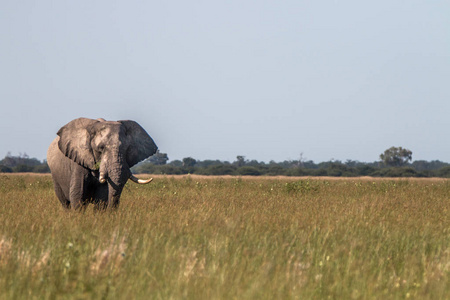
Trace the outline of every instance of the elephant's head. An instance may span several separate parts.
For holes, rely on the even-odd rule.
[[[84,118],[80,118],[72,121],[61,128],[58,132],[59,138],[58,147],[66,156],[84,167],[97,172],[100,183],[108,183],[108,203],[115,203],[114,197],[118,200],[123,187],[129,178],[138,183],[149,183],[151,179],[146,181],[138,179],[132,175],[130,168],[137,163],[152,155],[157,151],[157,147],[153,140],[141,126],[136,122],[127,120],[123,121],[106,121],[103,119],[96,120]]]

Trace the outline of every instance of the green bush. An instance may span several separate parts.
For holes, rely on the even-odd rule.
[[[450,178],[450,167],[445,167],[440,169],[436,172],[437,176],[441,177]]]
[[[43,165],[39,165],[32,168],[32,172],[35,173],[50,173],[50,170],[47,164],[41,164]]]
[[[419,172],[418,172],[412,168],[408,167],[395,167],[391,168],[386,168],[375,171],[372,175],[372,176],[381,177],[424,177],[425,175]]]
[[[0,173],[12,173],[13,171],[11,168],[3,165],[0,165]]]
[[[290,176],[306,176],[311,175],[311,170],[305,169],[306,168],[301,168],[295,167],[297,168],[292,168],[288,169],[285,173],[285,175]]]
[[[248,166],[246,166],[238,168],[237,173],[240,175],[257,176],[261,175],[261,173],[257,168]]]
[[[20,164],[22,165],[18,165],[14,167],[13,166],[13,171],[16,172],[20,173],[23,172],[32,172],[34,167],[32,166],[26,165]]]
[[[236,167],[231,165],[214,165],[206,168],[202,168],[200,169],[195,173],[202,175],[217,175],[215,176],[222,175],[235,175]]]

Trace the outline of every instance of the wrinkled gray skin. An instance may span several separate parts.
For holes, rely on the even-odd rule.
[[[139,124],[133,121],[106,121],[102,119],[95,119],[79,118],[70,122],[59,130],[56,137],[49,147],[47,154],[47,159],[52,175],[56,195],[64,208],[77,210],[85,208],[90,203],[94,203],[98,209],[113,208],[118,207],[122,190],[130,176],[134,178],[131,173],[130,168],[137,163],[156,153],[157,147],[153,140]]]

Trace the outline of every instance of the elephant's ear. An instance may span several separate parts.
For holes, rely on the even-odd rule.
[[[79,118],[70,122],[61,128],[57,133],[60,138],[58,144],[58,146],[64,155],[81,165],[88,168],[93,169],[95,165],[95,160],[91,146],[91,137],[89,131],[90,127],[99,121],[85,118]]]
[[[129,147],[126,155],[126,159],[129,167],[133,166],[139,162],[156,153],[157,149],[158,149],[152,138],[148,134],[137,122],[128,120],[123,120],[121,121],[117,121],[123,124],[126,130],[127,137],[129,141]]]

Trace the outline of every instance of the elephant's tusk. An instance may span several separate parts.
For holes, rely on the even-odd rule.
[[[100,171],[99,182],[103,184],[104,183],[106,182],[105,175],[102,171],[101,173]]]
[[[153,179],[154,178],[151,178],[147,180],[140,179],[135,177],[134,175],[130,175],[130,179],[134,182],[140,184],[146,184],[150,183]]]

